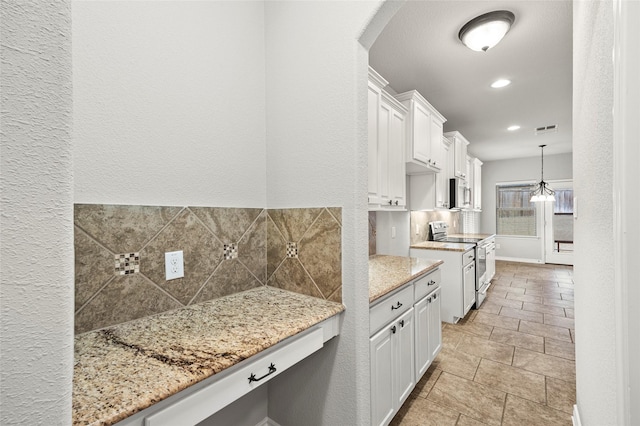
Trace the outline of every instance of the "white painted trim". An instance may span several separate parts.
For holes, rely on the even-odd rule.
[[[640,384],[640,367],[636,361],[640,355],[640,339],[638,331],[640,316],[637,307],[637,302],[640,297],[636,284],[636,278],[634,248],[640,236],[640,226],[635,219],[640,204],[637,198],[637,189],[640,182],[640,172],[637,166],[640,159],[640,151],[637,142],[640,137],[640,126],[637,119],[637,115],[640,108],[640,83],[636,77],[640,72],[640,59],[638,55],[640,48],[640,28],[636,25],[640,18],[640,2],[625,0],[613,0],[614,37],[613,52],[614,99],[613,104],[613,198],[614,205],[613,226],[616,345],[616,389],[617,415],[616,424],[637,424],[640,420],[640,408],[637,403]]]
[[[579,426],[583,425],[581,423],[577,405],[574,404],[573,408],[573,412],[572,419],[573,426]]]
[[[513,257],[508,257],[496,256],[496,260],[504,261],[517,262],[524,263],[543,264],[542,260],[538,259],[517,258]]]

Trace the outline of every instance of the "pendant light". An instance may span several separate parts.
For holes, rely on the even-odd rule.
[[[545,181],[543,176],[544,170],[543,156],[544,156],[543,152],[545,145],[538,145],[541,149],[541,181],[536,185],[534,189],[531,193],[531,197],[530,202],[534,202],[555,201],[555,191],[551,189]]]
[[[475,51],[486,51],[495,46],[506,34],[515,20],[515,16],[512,12],[504,10],[497,10],[479,16],[466,23],[459,32],[459,38],[466,46]]]

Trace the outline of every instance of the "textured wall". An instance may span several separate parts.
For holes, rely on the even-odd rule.
[[[76,1],[73,6],[74,157],[75,203],[191,206],[192,205],[265,208],[266,204],[266,188],[264,7],[262,1],[187,1],[112,2]]]
[[[71,418],[71,387],[73,356],[73,248],[71,148],[71,13],[69,1],[1,1],[0,6],[1,111],[0,250],[2,264],[0,294],[0,425],[68,425]]]
[[[613,9],[610,2],[579,2],[574,2],[574,105],[573,109],[574,147],[574,193],[578,200],[578,218],[575,222],[574,278],[575,282],[576,363],[577,403],[583,425],[608,425],[621,424],[617,418],[616,407],[615,299],[613,257],[613,130],[612,123],[613,89],[612,54],[613,44]],[[598,230],[598,238],[592,238],[594,230]]]
[[[323,205],[342,205],[343,299],[346,309],[340,336],[330,341],[326,347],[270,382],[269,414],[277,422],[284,425],[360,425],[369,424],[368,278],[367,247],[368,228],[366,191],[367,167],[366,122],[366,87],[368,64],[366,49],[358,43],[358,39],[381,2],[332,2],[322,1],[300,2],[265,2],[267,107],[267,205],[269,209]],[[370,42],[402,2],[387,2],[392,4],[380,14],[365,37]]]

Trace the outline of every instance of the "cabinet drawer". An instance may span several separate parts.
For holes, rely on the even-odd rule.
[[[392,320],[412,307],[413,303],[413,296],[414,290],[412,285],[407,285],[404,289],[385,298],[377,304],[370,308],[370,336],[386,324],[392,321]]]
[[[415,293],[415,300],[419,300],[440,286],[441,280],[441,272],[439,268],[427,274],[415,281],[414,285]]]
[[[475,260],[475,251],[476,250],[472,249],[467,251],[462,255],[462,261],[463,267],[464,267],[468,265]]]
[[[299,337],[293,337],[292,340],[279,349],[251,361],[233,373],[226,376],[195,392],[160,411],[145,417],[144,426],[160,426],[195,425],[257,387],[261,385],[319,349],[323,347],[323,329],[319,327]],[[253,381],[248,378],[253,377]]]

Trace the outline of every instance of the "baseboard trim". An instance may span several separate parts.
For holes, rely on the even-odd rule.
[[[496,260],[505,261],[518,262],[522,263],[526,263],[543,264],[542,260],[536,259],[519,258],[511,257],[506,257],[496,256]]]
[[[262,421],[257,424],[256,426],[281,426],[276,422],[268,417],[265,417]]]
[[[573,408],[573,413],[572,418],[573,426],[582,426],[580,419],[580,418],[577,405],[574,405]]]

